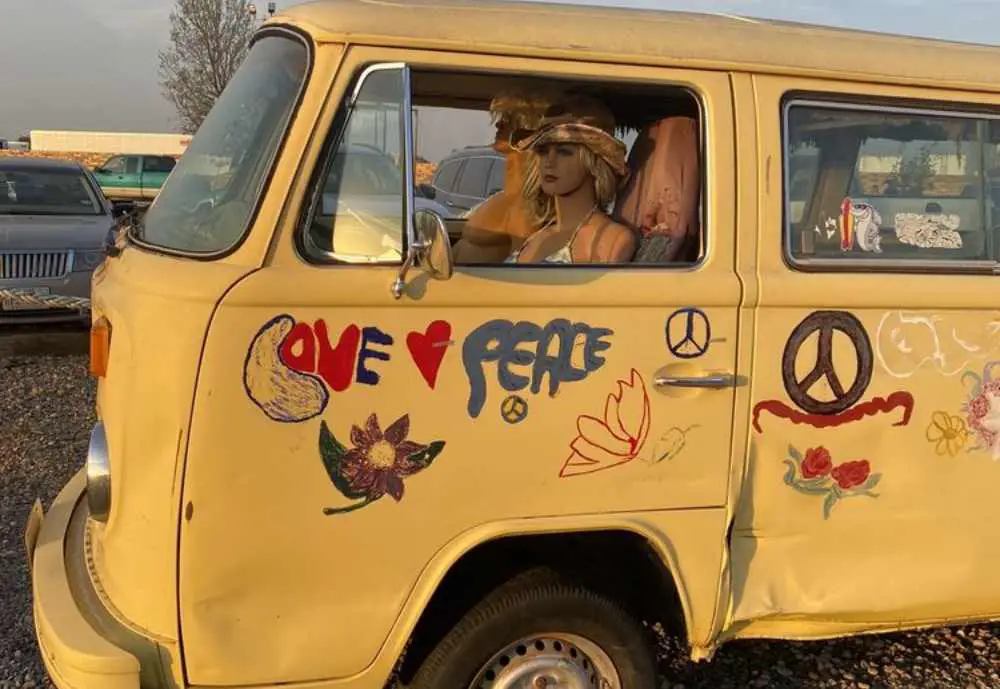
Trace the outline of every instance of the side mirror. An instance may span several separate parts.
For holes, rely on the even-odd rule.
[[[418,238],[423,246],[420,264],[434,279],[445,280],[452,278],[454,263],[451,242],[444,220],[434,212],[422,209],[415,212],[415,227]]]
[[[108,170],[106,168],[102,167],[98,167],[94,169],[94,173],[103,175],[104,174],[108,174]]]
[[[434,200],[436,197],[436,190],[431,184],[423,183],[418,185],[417,189],[422,196],[430,200]]]
[[[405,285],[406,276],[412,266],[417,265],[425,270],[434,278],[440,280],[450,279],[453,274],[453,258],[451,242],[443,219],[431,210],[421,209],[413,214],[413,226],[415,239],[408,248],[407,254],[397,276],[392,285],[393,296],[397,299],[401,298]]]

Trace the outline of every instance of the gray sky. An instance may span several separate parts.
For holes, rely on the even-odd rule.
[[[168,17],[175,0],[0,0],[0,137],[14,138],[30,129],[91,129],[117,131],[167,132],[176,130],[173,109],[160,95],[156,77],[157,52],[168,40]],[[984,43],[999,43],[1000,0],[589,0],[589,4],[714,11]],[[280,8],[294,3],[278,1]]]

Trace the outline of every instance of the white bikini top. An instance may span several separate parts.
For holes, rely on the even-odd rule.
[[[574,230],[567,243],[548,256],[543,257],[532,262],[533,263],[558,264],[573,264],[572,247],[579,232],[597,210],[595,206],[584,218]],[[540,233],[555,222],[553,221],[531,234],[519,248],[515,250],[505,259],[504,263],[519,263],[519,257],[524,248]],[[607,218],[599,230],[611,222],[610,218]]]

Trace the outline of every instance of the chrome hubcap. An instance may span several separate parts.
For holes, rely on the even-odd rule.
[[[564,634],[543,634],[519,640],[500,651],[481,669],[469,689],[622,689],[617,672],[609,656],[594,643],[581,637]]]

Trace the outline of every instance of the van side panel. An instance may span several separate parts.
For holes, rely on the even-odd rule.
[[[923,274],[835,268],[828,272],[797,270],[783,260],[782,96],[790,91],[842,94],[838,98],[859,97],[852,85],[767,77],[755,79],[762,153],[761,174],[766,176],[759,257],[761,269],[761,328],[756,339],[751,442],[748,476],[734,536],[734,636],[819,637],[868,629],[917,627],[935,623],[987,619],[1000,615],[1000,579],[993,575],[1000,562],[1000,543],[995,534],[995,493],[1000,467],[989,447],[976,449],[972,429],[942,444],[941,424],[963,427],[977,413],[964,405],[978,403],[976,381],[987,381],[990,362],[1000,358],[995,276],[947,271],[944,261]],[[918,98],[962,104],[1000,105],[1000,96],[869,86],[864,98]],[[841,172],[832,167],[817,183],[824,207],[839,207],[855,164],[853,156]],[[802,231],[820,243],[845,224],[809,218]],[[881,229],[883,256],[900,256],[896,235]],[[890,199],[881,225],[891,226],[899,202]],[[851,257],[836,251],[827,254],[831,265]],[[967,200],[958,198],[955,208],[966,208]],[[941,199],[946,214],[951,212],[948,199]]]

